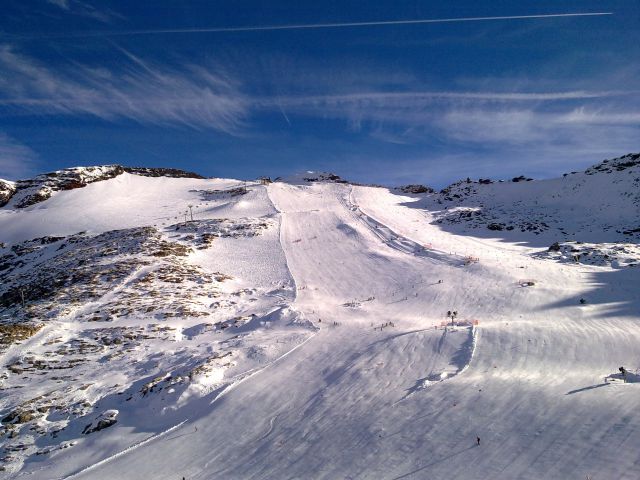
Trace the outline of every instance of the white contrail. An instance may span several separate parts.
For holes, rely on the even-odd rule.
[[[578,17],[612,15],[614,12],[588,12],[584,13],[571,13],[503,16],[471,17],[428,19],[401,20],[335,23],[301,24],[254,26],[186,28],[182,29],[154,29],[142,30],[110,31],[44,35],[20,35],[13,38],[72,38],[118,36],[172,34],[211,33],[264,31],[310,29],[341,28],[376,26],[429,24],[444,23],[491,21],[506,20],[541,19],[568,17]]]

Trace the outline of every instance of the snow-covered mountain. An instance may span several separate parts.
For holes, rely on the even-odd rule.
[[[640,406],[640,322],[640,154],[631,154],[555,180],[461,181],[438,192],[418,185],[392,189],[351,184],[331,173],[308,172],[288,178],[250,182],[205,178],[181,170],[129,168],[116,165],[68,169],[17,182],[0,181],[0,478],[152,478],[156,479],[335,478],[511,479],[516,478],[635,478],[640,476],[640,421],[634,413]]]
[[[559,179],[536,181],[519,177],[507,182],[494,182],[489,179],[482,179],[478,181],[464,180],[449,186],[419,205],[435,213],[438,222],[444,229],[484,236],[495,236],[497,231],[507,239],[520,239],[521,233],[532,232],[534,237],[526,236],[526,241],[537,245],[548,244],[549,240],[610,241],[638,241],[640,237],[640,154],[631,154],[612,160],[607,160],[582,172],[574,172]]]
[[[108,180],[124,173],[130,173],[138,175],[153,177],[198,178],[204,178],[197,174],[176,169],[158,168],[147,168],[125,167],[118,165],[108,165],[104,166],[69,168],[37,176],[33,179],[12,182],[0,179],[0,206],[4,206],[12,199],[12,206],[19,208],[24,208],[46,200],[51,197],[54,192],[62,190],[69,190],[83,187],[91,183]]]

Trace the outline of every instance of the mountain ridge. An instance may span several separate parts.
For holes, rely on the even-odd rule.
[[[130,167],[114,164],[83,167],[71,167],[38,175],[31,179],[12,181],[0,179],[0,208],[6,205],[17,193],[21,193],[21,198],[13,202],[17,208],[24,208],[48,199],[56,191],[81,188],[92,182],[107,180],[124,173],[153,177],[186,178],[206,178],[196,173],[174,168]],[[610,173],[636,167],[640,164],[640,153],[630,153],[622,156],[604,160],[587,168],[582,172],[573,172],[562,176],[574,175],[580,173],[591,175],[598,173]],[[298,174],[275,178],[275,181],[283,181],[289,183],[310,183],[318,181],[357,184],[343,179],[334,173],[326,172],[306,171]],[[448,194],[453,191],[460,190],[459,186],[473,184],[486,185],[494,183],[504,183],[508,180],[480,179],[476,182],[469,178],[456,181],[438,192],[445,195],[445,200],[450,200]],[[435,193],[434,189],[424,185],[415,184],[393,187],[405,193]],[[520,176],[509,180],[513,183],[528,181],[543,181],[552,179],[541,179],[537,180]],[[453,196],[461,194],[453,192]],[[270,177],[263,177],[269,181]]]
[[[82,188],[91,183],[107,180],[114,178],[124,173],[153,177],[186,178],[196,178],[201,179],[206,178],[195,173],[172,168],[127,167],[115,164],[109,165],[82,167],[71,167],[38,175],[31,179],[14,181],[0,180],[0,208],[6,205],[13,199],[16,208],[25,208],[48,199],[57,191]]]

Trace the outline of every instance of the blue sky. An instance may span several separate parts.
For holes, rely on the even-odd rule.
[[[640,150],[640,3],[635,1],[544,1],[336,1],[140,0],[4,0],[0,20],[0,177],[14,179],[69,166],[113,163],[184,168],[210,176],[253,178],[260,175],[276,176],[303,170],[329,170],[356,181],[396,185],[420,182],[440,187],[464,176],[502,178],[523,174],[543,178],[582,168],[605,158]],[[553,14],[578,12],[610,12],[614,15],[302,29],[212,32],[174,32],[191,29]]]

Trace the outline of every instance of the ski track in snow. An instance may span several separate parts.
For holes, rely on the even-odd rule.
[[[157,434],[152,435],[145,439],[135,443],[121,451],[102,460],[86,467],[70,475],[63,477],[59,477],[59,480],[67,480],[78,477],[80,475],[89,472],[122,456],[132,452],[141,447],[172,432],[180,427],[188,421],[183,419],[183,421]]]
[[[246,381],[259,374],[280,361],[288,356],[298,349],[302,347],[315,336],[315,334],[311,334],[302,342],[293,348],[289,350],[263,367],[257,369],[253,369],[243,373],[231,379],[229,384],[218,394],[211,400],[210,405],[212,405]]]
[[[354,218],[366,225],[371,232],[375,235],[385,244],[391,248],[401,253],[411,255],[425,257],[442,262],[446,262],[453,266],[461,265],[463,261],[462,255],[448,254],[446,252],[428,248],[421,244],[407,237],[396,232],[391,228],[364,211],[353,199],[353,188],[351,185],[348,194],[344,197],[342,202],[346,209],[354,213]]]

